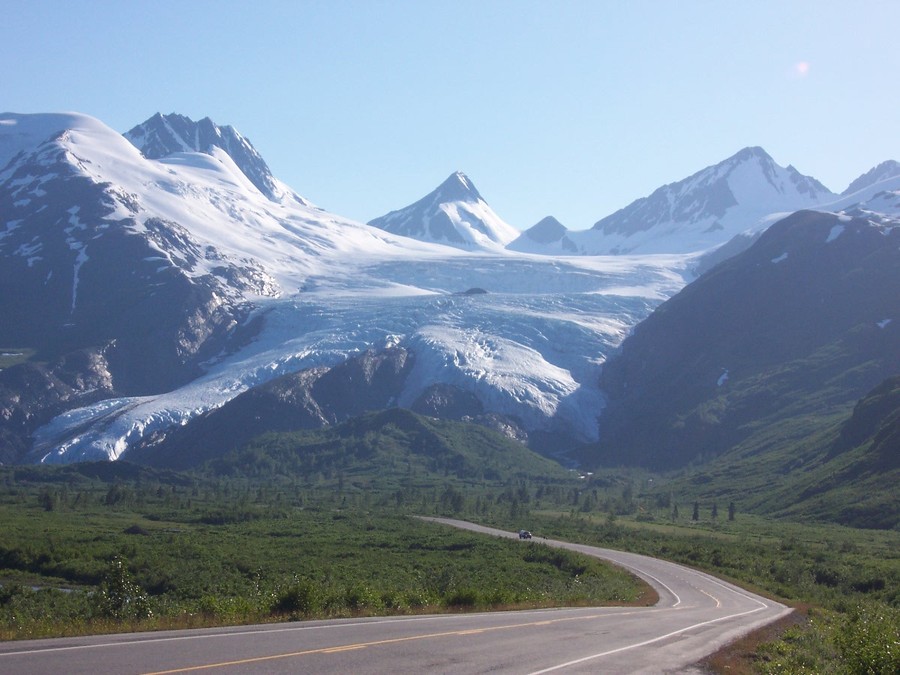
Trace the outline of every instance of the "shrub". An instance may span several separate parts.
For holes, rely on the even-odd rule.
[[[834,635],[834,640],[848,673],[863,675],[892,675],[900,672],[900,611],[884,605],[872,603],[867,603],[858,606],[839,623]]]
[[[124,560],[116,555],[110,563],[100,587],[100,597],[99,610],[101,615],[109,618],[120,619],[141,619],[148,618],[152,615],[149,599],[146,593],[134,580],[128,570]]]
[[[347,608],[353,611],[374,610],[381,608],[382,604],[380,595],[376,593],[366,585],[360,584],[356,584],[346,589],[344,595],[344,601]]]
[[[322,594],[319,585],[307,579],[298,579],[289,587],[277,593],[272,605],[271,612],[277,614],[287,614],[294,617],[309,616],[322,610],[323,603]]]
[[[444,604],[449,607],[474,607],[480,604],[480,595],[477,590],[470,588],[465,588],[452,591],[444,598]]]

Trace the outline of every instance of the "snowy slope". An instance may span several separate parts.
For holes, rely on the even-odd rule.
[[[248,347],[212,366],[206,375],[184,387],[165,394],[108,401],[62,415],[38,432],[33,458],[44,462],[118,457],[130,443],[155,430],[185,422],[200,413],[219,406],[251,386],[283,374],[315,366],[334,365],[366,349],[401,344],[416,355],[416,365],[399,405],[409,404],[429,385],[445,381],[478,395],[487,410],[519,418],[527,430],[560,431],[585,440],[596,437],[596,414],[603,404],[597,385],[599,366],[636,323],[682,286],[683,257],[556,260],[548,258],[516,258],[505,254],[470,257],[405,257],[401,260],[346,266],[343,274],[310,279],[305,292],[264,303],[265,329]],[[488,294],[473,296],[456,294],[468,283],[488,288]]]
[[[70,284],[70,302],[82,306],[79,277],[105,263],[90,254],[105,233],[124,229],[153,248],[149,264],[183,275],[194,283],[216,283],[215,297],[247,305],[263,325],[250,343],[209,360],[198,378],[168,391],[105,399],[60,414],[35,433],[31,460],[59,462],[120,457],[138,439],[219,406],[255,385],[307,367],[334,365],[363,350],[401,343],[415,354],[415,367],[399,403],[414,400],[426,387],[442,381],[476,394],[487,410],[517,419],[526,430],[566,433],[585,440],[596,436],[596,413],[603,404],[596,384],[600,364],[638,321],[684,285],[685,256],[568,259],[510,253],[499,246],[510,238],[464,176],[454,174],[437,202],[449,212],[475,214],[490,227],[472,232],[473,251],[418,241],[336,216],[291,200],[275,201],[260,191],[225,149],[212,145],[203,153],[179,150],[151,160],[127,140],[95,119],[80,115],[0,116],[0,145],[9,164],[0,172],[0,192],[21,203],[21,214],[1,224],[0,257],[23,264],[45,252],[26,245],[41,222],[51,232],[71,218],[91,212],[87,203],[72,204],[72,183],[47,178],[62,171],[96,188],[76,195],[95,195],[104,208],[70,227],[72,247],[61,260],[70,267],[53,275]],[[50,207],[64,216],[60,223],[39,221]],[[475,286],[488,291],[480,295],[460,294]]]
[[[563,244],[572,244],[579,254],[668,253],[700,252],[723,244],[739,234],[758,232],[793,211],[821,206],[838,198],[816,180],[801,174],[791,166],[781,167],[760,147],[744,149],[728,159],[700,171],[685,179],[659,188],[651,194],[600,220],[589,230],[559,232],[556,239],[539,244],[523,237],[513,247],[537,253],[559,253]]]
[[[223,150],[234,162],[240,170],[257,189],[270,199],[277,202],[289,200],[304,206],[312,206],[310,202],[295,193],[273,176],[267,164],[250,142],[231,126],[218,126],[208,117],[196,122],[185,116],[174,114],[163,115],[158,113],[123,135],[140,150],[144,156],[150,159],[159,159],[182,153],[203,153],[215,156],[214,149]]]
[[[377,227],[350,221],[292,198],[276,199],[255,184],[234,145],[194,142],[183,135],[151,152],[149,132],[142,135],[144,151],[98,121],[82,115],[8,115],[0,115],[0,199],[11,200],[0,224],[0,263],[38,270],[59,227],[65,268],[55,268],[54,282],[66,284],[62,321],[78,321],[90,271],[108,263],[93,255],[103,237],[119,229],[143,239],[154,253],[142,262],[165,276],[176,271],[195,284],[214,284],[213,301],[244,308],[262,324],[252,341],[208,359],[198,377],[169,390],[103,399],[62,413],[35,432],[31,460],[53,462],[120,458],[132,444],[170,426],[182,424],[279,375],[317,366],[333,366],[365,350],[400,344],[415,355],[414,368],[397,403],[406,406],[432,385],[443,382],[475,395],[487,410],[517,420],[525,430],[588,440],[598,437],[597,416],[605,403],[598,386],[600,366],[638,322],[683,287],[694,258],[688,254],[595,256],[533,255],[502,249],[518,234],[495,216],[466,177],[455,173],[435,192]],[[764,214],[781,203],[773,195],[781,188],[787,200],[826,201],[821,191],[791,170],[774,168],[760,152],[752,151],[663,190],[669,213],[692,213],[694,226],[719,208],[718,223],[736,223],[754,199],[765,203]],[[870,181],[863,190],[838,200],[831,194],[828,209],[897,213],[900,178]],[[692,250],[697,232],[659,231],[675,250]],[[548,220],[533,232],[532,240],[549,239],[566,228]],[[91,183],[95,190],[74,192],[71,183],[54,178],[63,173]],[[638,228],[631,236],[612,227],[610,235],[623,241],[650,234]],[[726,188],[738,206],[711,197]],[[61,220],[49,222],[41,214],[59,212]],[[94,194],[98,203],[72,202]],[[485,294],[465,295],[472,287],[486,290]]]
[[[853,182],[851,186],[864,186],[853,192],[846,191],[840,199],[822,206],[817,210],[867,217],[881,223],[900,223],[900,172],[884,171],[879,173],[879,169],[899,164],[895,162],[885,162]]]
[[[416,356],[413,370],[397,403],[407,405],[435,383],[445,383],[476,396],[487,410],[517,420],[525,430],[586,441],[597,437],[597,415],[605,403],[598,386],[600,366],[637,323],[684,286],[693,255],[621,255],[626,244],[652,250],[692,251],[766,221],[771,211],[827,203],[828,210],[860,213],[879,220],[894,218],[900,209],[900,178],[879,175],[854,194],[839,199],[789,168],[780,169],[763,153],[753,148],[686,180],[661,189],[618,220],[571,240],[582,248],[611,246],[620,256],[535,255],[503,249],[519,234],[496,217],[464,174],[454,174],[430,196],[369,226],[321,211],[304,200],[261,190],[237,133],[220,143],[200,139],[205,134],[229,136],[222,127],[170,116],[160,119],[179,133],[166,135],[147,127],[130,141],[93,118],[75,114],[26,115],[0,114],[0,265],[33,273],[38,284],[61,284],[60,330],[82,320],[78,311],[100,287],[85,282],[112,262],[95,254],[106,237],[117,231],[139,239],[153,253],[134,262],[149,269],[146,289],[151,296],[162,279],[177,275],[208,291],[207,304],[234,307],[233,320],[262,320],[251,342],[211,356],[194,379],[167,390],[106,397],[58,415],[35,432],[31,460],[53,462],[119,458],[134,443],[172,425],[180,425],[281,374],[337,364],[366,350],[400,344]],[[549,219],[531,230],[531,240],[551,245],[566,229]],[[643,218],[658,206],[655,224]],[[41,271],[53,254],[56,267]],[[194,328],[206,328],[201,313]],[[474,287],[487,293],[466,295]]]
[[[484,200],[469,178],[461,172],[454,172],[440,186],[416,203],[373,220],[369,224],[393,233],[423,241],[439,243],[470,250],[478,249],[493,250],[501,248],[518,237],[520,233],[497,216]]]
[[[321,272],[320,264],[338,265],[337,257],[348,255],[378,258],[428,250],[446,252],[294,202],[274,203],[259,191],[225,151],[213,145],[208,154],[192,152],[173,153],[151,161],[121,135],[91,117],[74,115],[0,115],[0,138],[8,136],[13,140],[0,140],[0,148],[37,153],[61,150],[71,168],[95,183],[105,185],[108,198],[115,208],[112,217],[133,220],[130,226],[140,231],[151,218],[180,224],[187,231],[194,246],[202,250],[212,247],[220,258],[256,261],[275,282],[259,290],[260,296],[295,291],[311,273]],[[217,256],[199,256],[188,271],[195,276],[208,274],[220,264]],[[33,193],[47,177],[35,176],[16,180],[23,194]],[[15,160],[0,176],[0,180],[15,169]],[[171,257],[172,250],[160,250],[161,255]]]

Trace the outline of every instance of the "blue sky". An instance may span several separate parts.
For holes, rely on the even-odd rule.
[[[523,230],[550,213],[572,229],[582,229],[663,184],[677,181],[750,145],[761,145],[782,165],[792,164],[836,191],[884,159],[900,159],[900,51],[897,47],[900,1],[669,1],[345,0],[231,2],[226,0],[0,0],[0,110],[22,113],[76,111],[94,116],[121,132],[158,112],[175,112],[234,126],[254,143],[276,175],[301,194],[329,210],[364,222],[421,198],[457,169],[467,173],[499,216]]]

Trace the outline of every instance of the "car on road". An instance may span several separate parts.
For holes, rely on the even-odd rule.
[[[522,529],[521,531],[520,529],[518,534],[520,539],[530,539],[532,538],[532,534],[530,531]]]

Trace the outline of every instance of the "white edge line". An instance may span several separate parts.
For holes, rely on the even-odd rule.
[[[340,624],[320,623],[313,625],[293,625],[277,628],[278,624],[271,624],[272,627],[233,631],[225,630],[209,634],[205,630],[217,630],[216,628],[204,629],[183,629],[187,631],[205,631],[199,634],[164,636],[158,633],[148,632],[144,638],[118,641],[111,641],[86,644],[60,646],[0,652],[0,657],[92,649],[180,641],[288,632],[295,632],[356,627],[361,625],[402,623],[435,620],[441,621],[468,618],[481,615],[494,616],[505,613],[497,612],[480,612],[472,614],[434,614],[418,616],[384,617],[372,617],[367,621],[353,620]],[[510,613],[519,616],[545,613],[557,608],[525,610]],[[52,640],[77,639],[79,638],[48,638]],[[616,606],[602,609],[620,609]],[[94,636],[87,635],[80,638],[89,638]],[[129,634],[122,632],[122,637]]]
[[[691,625],[658,637],[654,638],[638,643],[628,645],[604,652],[591,655],[544,669],[539,671],[534,671],[529,675],[538,675],[562,669],[588,661],[621,652],[655,643],[696,628],[726,620],[743,616],[758,612],[768,607],[764,605],[754,609],[739,613],[722,617]]]

